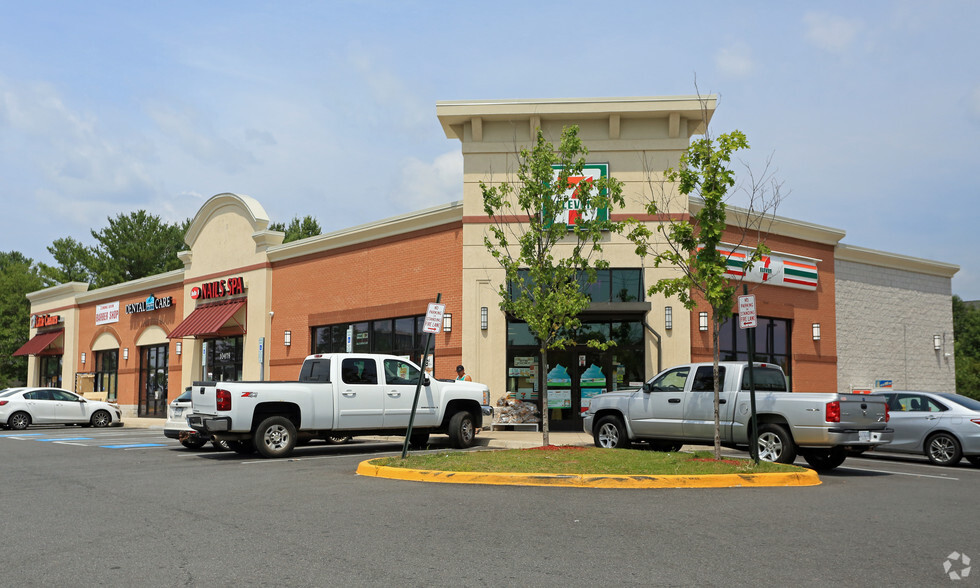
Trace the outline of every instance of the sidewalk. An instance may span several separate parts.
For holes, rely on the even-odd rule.
[[[480,430],[476,438],[476,444],[490,448],[517,448],[540,447],[542,443],[542,433],[530,431],[491,430],[489,428]],[[583,432],[572,432],[563,431],[549,433],[549,444],[560,446],[566,445],[593,446],[593,440],[591,436]],[[129,428],[153,429],[162,431],[165,422],[164,418],[142,418],[131,417],[123,419],[123,426]],[[379,437],[367,437],[368,438],[394,442],[403,442],[403,436]],[[445,436],[434,436],[432,441],[438,441]]]

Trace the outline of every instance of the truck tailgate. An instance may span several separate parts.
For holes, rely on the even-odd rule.
[[[216,403],[216,384],[213,382],[194,382],[191,395],[192,405],[192,411],[205,414],[216,414],[217,410]]]
[[[840,418],[838,428],[852,430],[882,430],[887,428],[887,407],[885,398],[859,394],[844,393],[840,395]]]

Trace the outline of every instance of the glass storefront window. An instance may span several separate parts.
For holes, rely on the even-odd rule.
[[[95,369],[94,392],[106,392],[108,401],[113,402],[117,401],[118,371],[118,360],[119,352],[116,348],[115,350],[95,351]]]
[[[596,270],[596,281],[587,285],[584,273],[579,273],[576,278],[581,286],[581,290],[589,296],[592,302],[635,302],[644,300],[642,273],[640,269],[618,269],[610,269]],[[519,270],[519,278],[525,280],[528,290],[532,285],[527,270]],[[516,297],[518,292],[515,283],[509,283],[508,290],[512,300]]]
[[[206,361],[207,379],[213,381],[240,381],[242,377],[243,355],[243,335],[230,337],[209,339],[205,341],[207,348],[207,357]]]
[[[755,352],[754,360],[758,362],[772,363],[780,366],[791,382],[790,358],[791,322],[786,319],[759,317],[758,326],[755,330]],[[724,361],[748,361],[748,344],[747,329],[739,329],[737,315],[734,316],[721,325],[719,336],[720,359]]]
[[[408,317],[381,319],[370,321],[313,327],[312,346],[311,353],[343,353],[347,351],[347,329],[352,327],[352,352],[386,353],[410,358],[419,363],[422,348],[425,343],[425,335],[423,331],[424,315]]]
[[[392,339],[392,320],[377,320],[372,322],[373,326],[373,335],[372,348],[375,353],[391,353],[393,342]]]
[[[138,417],[161,417],[166,416],[166,412],[168,392],[168,371],[169,347],[167,344],[140,347],[140,394],[138,410]]]
[[[44,387],[53,387],[58,388],[62,387],[62,378],[63,356],[59,355],[55,356],[40,356],[40,381],[39,386]]]

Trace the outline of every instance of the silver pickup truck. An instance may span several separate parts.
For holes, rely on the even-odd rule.
[[[890,441],[894,432],[887,427],[889,417],[887,405],[880,397],[856,394],[788,392],[785,375],[779,367],[771,364],[755,363],[752,371],[755,383],[758,431],[759,459],[791,464],[799,453],[816,470],[830,470],[842,464],[849,449],[868,449]],[[670,368],[655,376],[638,390],[607,393],[594,397],[584,417],[584,431],[593,436],[596,447],[629,448],[632,442],[645,442],[655,449],[671,451],[686,443],[713,443],[715,434],[713,372],[712,363],[694,363]],[[749,445],[750,401],[748,362],[720,362],[719,367],[720,392],[719,397],[720,438],[723,446],[746,449]]]

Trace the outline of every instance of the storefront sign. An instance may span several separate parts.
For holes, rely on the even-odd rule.
[[[719,253],[727,257],[727,264],[726,275],[736,278],[740,278],[747,282],[767,284],[813,291],[817,289],[818,279],[817,264],[820,260],[782,253],[774,252],[755,262],[750,270],[745,270],[746,262],[752,251],[747,248],[728,245],[729,249],[719,248]]]
[[[100,325],[114,323],[118,322],[119,318],[119,301],[109,303],[96,305],[95,324]]]
[[[234,277],[224,280],[219,280],[205,283],[200,286],[196,286],[191,289],[190,293],[191,299],[210,299],[236,295],[245,293],[244,277]]]
[[[583,183],[590,184],[596,180],[608,176],[608,164],[603,163],[599,164],[584,164],[582,175],[568,177],[568,188],[565,193],[563,209],[556,214],[554,222],[568,225],[569,229],[582,222],[594,220],[608,220],[608,208],[594,209],[584,209],[578,196],[578,186]],[[553,166],[553,181],[557,181],[563,166]]]
[[[142,312],[147,312],[171,307],[173,305],[173,301],[172,297],[156,298],[152,295],[149,295],[146,300],[137,303],[127,304],[125,308],[127,314],[132,314]]]
[[[61,320],[60,315],[49,315],[32,315],[30,321],[30,328],[38,328],[57,325]]]

